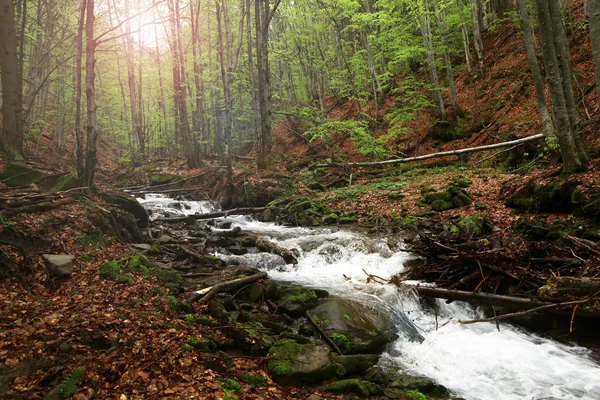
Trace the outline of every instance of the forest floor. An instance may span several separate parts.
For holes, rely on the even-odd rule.
[[[184,346],[190,337],[207,338],[221,335],[212,328],[196,324],[169,308],[170,299],[155,279],[135,274],[133,283],[121,285],[99,278],[99,266],[104,262],[123,257],[133,251],[110,232],[99,228],[98,221],[110,207],[96,197],[80,196],[77,202],[44,212],[0,216],[0,262],[2,269],[0,328],[0,399],[42,399],[62,381],[75,386],[74,398],[131,399],[171,398],[224,399],[304,399],[314,392],[330,399],[349,396],[324,394],[317,389],[285,387],[274,383],[266,371],[267,358],[242,354],[205,356]],[[245,189],[269,186],[269,194],[279,181],[291,182],[294,190],[277,196],[305,196],[323,201],[340,212],[355,215],[359,224],[377,229],[401,230],[408,235],[430,230],[442,235],[437,243],[427,243],[425,251],[432,250],[430,276],[436,276],[436,267],[449,265],[434,261],[437,256],[456,264],[470,259],[470,268],[443,284],[466,290],[497,290],[504,294],[533,294],[551,276],[600,277],[599,221],[575,212],[580,201],[587,201],[600,192],[600,140],[596,92],[593,88],[593,71],[587,35],[582,32],[574,34],[572,48],[582,49],[574,55],[582,115],[587,115],[585,136],[592,156],[589,171],[562,178],[556,156],[545,146],[524,146],[508,151],[374,169],[316,169],[307,167],[335,155],[353,162],[365,160],[348,140],[336,136],[328,143],[309,143],[291,132],[303,124],[289,118],[275,126],[275,172],[258,172],[250,161],[236,164],[236,183]],[[409,125],[410,133],[396,145],[399,153],[418,155],[524,137],[540,131],[532,86],[527,79],[527,61],[514,26],[502,25],[486,37],[488,70],[476,80],[465,71],[458,71],[457,87],[466,118],[454,122],[469,134],[460,139],[448,141],[434,139],[437,118],[424,112]],[[565,185],[579,190],[585,200],[572,199],[554,208],[519,213],[507,205],[507,197],[529,182],[542,186]],[[137,178],[127,172],[130,184],[148,184],[152,175],[203,176],[191,189],[197,197],[217,198],[220,169],[209,165],[194,171],[187,170],[179,163],[164,161],[146,167]],[[58,151],[48,137],[28,141],[28,159],[35,167],[50,172],[66,171],[70,152]],[[474,200],[469,205],[436,212],[424,200],[425,195],[445,190],[449,185],[467,181],[464,188]],[[58,281],[49,276],[40,255],[48,253],[75,255],[77,269],[70,280]],[[486,214],[496,228],[483,235],[452,236],[460,220],[478,213]],[[99,176],[105,187],[121,168],[113,148],[101,144]],[[329,100],[329,117],[351,120],[358,116],[356,103]],[[458,251],[455,245],[483,238],[500,246]],[[539,267],[532,259],[551,258],[564,261]],[[496,266],[501,270],[482,270],[480,275],[473,275],[472,270],[481,268],[478,264]],[[206,307],[194,303],[191,314],[206,314]],[[396,105],[389,97],[380,115]],[[376,115],[381,133],[390,126]],[[0,182],[0,197],[6,196],[7,188]],[[78,368],[83,368],[81,380],[75,378]],[[0,171],[6,162],[0,157]],[[64,160],[54,154],[66,154]]]

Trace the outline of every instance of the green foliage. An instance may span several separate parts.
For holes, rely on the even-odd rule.
[[[357,149],[360,154],[376,159],[380,159],[386,157],[388,153],[384,141],[378,138],[373,137],[368,131],[368,124],[364,121],[340,121],[329,119],[313,128],[309,129],[306,133],[312,142],[321,138],[327,142],[332,142],[333,135],[338,135],[342,137],[349,137]]]
[[[330,334],[329,335],[336,345],[343,349],[347,349],[351,348],[352,344],[352,343],[348,337],[343,334],[335,332],[334,332]]]
[[[63,399],[67,399],[73,396],[76,392],[78,388],[81,379],[85,373],[85,369],[81,368],[76,368],[61,382],[60,387],[61,391],[61,395]]]
[[[297,288],[293,294],[289,295],[288,299],[289,303],[296,304],[304,304],[316,301],[317,300],[317,296],[314,290],[308,289]]]

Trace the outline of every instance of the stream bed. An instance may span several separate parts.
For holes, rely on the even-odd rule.
[[[413,292],[401,292],[393,285],[368,282],[368,274],[387,279],[404,269],[404,263],[416,257],[402,250],[402,238],[370,234],[362,230],[333,227],[287,227],[256,221],[248,216],[227,218],[244,231],[259,234],[283,247],[298,252],[298,265],[286,264],[279,256],[266,253],[257,253],[238,256],[217,253],[219,257],[263,270],[274,280],[294,283],[309,287],[327,290],[330,294],[367,303],[385,311],[399,322],[404,318],[410,319],[425,339],[420,343],[402,335],[390,345],[380,360],[380,364],[400,367],[416,374],[427,376],[467,400],[543,400],[600,399],[600,365],[593,360],[591,349],[575,345],[568,345],[533,334],[508,323],[500,323],[500,331],[494,323],[459,324],[457,320],[481,317],[483,313],[467,303],[437,301],[437,315],[422,304]],[[137,199],[156,214],[185,215],[215,211],[209,202],[176,201],[160,195],[146,195],[146,199]]]

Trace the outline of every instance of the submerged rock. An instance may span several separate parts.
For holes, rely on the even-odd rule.
[[[371,353],[379,353],[386,344],[396,339],[398,336],[396,327],[387,314],[381,312],[373,308],[351,300],[333,299],[328,299],[309,312],[313,318],[338,346],[344,354]],[[403,334],[414,340],[422,340],[421,336],[411,322],[407,320],[400,324]]]

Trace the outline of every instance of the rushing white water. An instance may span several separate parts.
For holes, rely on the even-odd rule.
[[[216,211],[217,209],[213,203],[206,201],[198,201],[176,200],[163,194],[147,194],[142,198],[136,198],[146,209],[152,210],[151,220],[159,216],[172,215],[191,215],[197,213],[206,213]]]
[[[398,365],[416,374],[425,375],[450,389],[454,394],[469,400],[548,400],[553,399],[570,400],[575,399],[600,400],[600,367],[590,359],[590,350],[576,346],[569,346],[531,334],[508,324],[501,324],[499,332],[494,324],[482,323],[462,326],[456,321],[477,317],[481,314],[465,303],[455,302],[449,305],[438,301],[438,317],[425,308],[412,293],[399,293],[394,286],[367,282],[367,273],[386,279],[403,270],[403,263],[410,258],[409,254],[399,251],[396,243],[385,237],[378,237],[361,232],[334,228],[292,228],[254,221],[246,217],[237,217],[232,220],[244,230],[261,234],[280,245],[299,252],[298,265],[288,265],[278,256],[257,253],[240,256],[219,255],[268,271],[270,278],[328,290],[331,294],[352,298],[384,308],[397,318],[403,312],[419,329],[424,338],[424,342],[412,341],[401,335],[379,362],[386,364]]]

